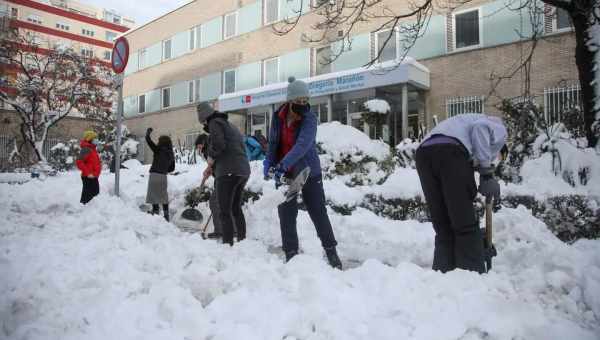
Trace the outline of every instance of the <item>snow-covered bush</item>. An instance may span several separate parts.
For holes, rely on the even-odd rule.
[[[77,158],[80,151],[79,141],[72,139],[67,142],[63,143],[59,143],[52,147],[50,151],[48,162],[52,168],[58,171],[65,171],[72,170],[75,166],[75,161]]]
[[[396,160],[399,166],[407,168],[416,168],[415,161],[416,151],[420,143],[420,142],[409,139],[406,139],[401,142],[395,148],[395,152]]]
[[[382,99],[372,99],[367,101],[363,104],[364,108],[368,111],[361,113],[361,121],[375,128],[375,139],[382,138],[383,134],[383,124],[387,121],[387,116],[391,108],[388,102]]]

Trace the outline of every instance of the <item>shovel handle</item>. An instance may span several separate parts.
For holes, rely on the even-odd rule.
[[[488,246],[492,247],[491,246],[492,244],[493,226],[492,220],[493,208],[493,204],[492,200],[486,200],[485,209],[485,216],[486,228],[485,235]]]

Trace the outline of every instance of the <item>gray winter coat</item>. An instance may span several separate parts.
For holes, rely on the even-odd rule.
[[[465,147],[468,151],[476,164],[481,168],[489,168],[506,142],[507,136],[507,131],[500,118],[481,114],[462,114],[446,119],[439,124],[424,138],[424,142],[430,137],[434,135],[444,135],[458,139]]]
[[[244,139],[238,128],[231,124],[227,119],[227,115],[216,112],[209,117],[207,121],[209,132],[208,156],[214,160],[214,167],[213,172],[215,179],[222,176],[231,175],[249,177],[250,173],[250,168],[248,159],[245,150]]]

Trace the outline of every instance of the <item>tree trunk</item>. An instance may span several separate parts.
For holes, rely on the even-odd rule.
[[[584,13],[578,10],[570,12],[571,17],[574,27],[576,42],[575,58],[578,71],[582,95],[582,106],[586,136],[590,147],[595,147],[598,141],[598,139],[593,130],[593,125],[596,120],[596,115],[598,111],[595,107],[596,100],[600,100],[600,98],[595,98],[594,87],[594,57],[595,53],[590,50],[587,44],[591,38],[588,34],[590,27],[594,22],[594,19],[589,17],[594,15],[591,13]],[[600,65],[595,66],[600,67]]]

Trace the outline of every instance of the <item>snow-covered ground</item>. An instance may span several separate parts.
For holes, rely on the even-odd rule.
[[[169,176],[169,191],[173,198],[174,224],[139,210],[146,191],[148,167],[129,160],[121,178],[121,199],[110,195],[114,180],[108,172],[100,177],[101,194],[86,206],[79,205],[80,179],[75,171],[19,185],[0,184],[0,339],[322,339],[600,339],[600,240],[581,240],[571,245],[561,242],[525,208],[501,209],[494,217],[496,247],[499,251],[491,273],[480,275],[460,270],[445,274],[432,271],[433,231],[429,223],[387,220],[359,207],[349,217],[330,212],[345,271],[332,270],[323,258],[322,249],[307,213],[300,210],[297,227],[303,253],[285,265],[278,249],[281,242],[276,206],[282,195],[262,179],[260,163],[252,163],[253,174],[247,186],[264,194],[259,200],[245,206],[249,238],[231,247],[178,230],[185,190],[199,185],[203,166],[177,165],[178,176]],[[339,177],[324,182],[328,198],[333,201],[358,201],[369,192],[397,198],[421,195],[416,171],[398,168],[382,185],[347,186]],[[344,143],[330,137],[332,149],[340,153],[355,147],[379,160],[387,156],[376,142]],[[205,203],[199,209],[208,213]],[[323,158],[335,157],[332,151]]]

